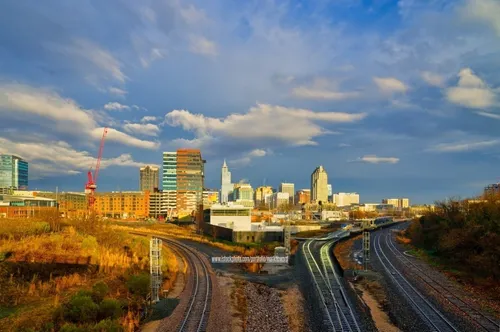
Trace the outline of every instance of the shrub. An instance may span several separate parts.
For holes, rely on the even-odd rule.
[[[79,294],[77,294],[71,298],[71,300],[64,307],[64,315],[65,320],[72,322],[78,323],[95,322],[96,320],[99,309],[98,305],[93,302],[91,297]]]
[[[150,288],[150,276],[147,274],[141,274],[137,275],[131,275],[127,281],[127,287],[130,293],[146,298],[149,292]]]
[[[98,314],[99,319],[105,319],[109,318],[113,319],[117,319],[121,317],[123,313],[120,302],[114,299],[105,299],[100,303],[99,308],[99,316]]]
[[[62,332],[85,332],[89,330],[85,327],[80,327],[70,323],[67,323],[63,325],[59,331]]]
[[[108,293],[109,289],[108,285],[104,282],[100,281],[93,285],[91,297],[95,303],[100,303]]]
[[[118,321],[114,320],[107,319],[101,321],[93,327],[92,331],[99,332],[120,332],[124,331],[123,327],[120,325]]]

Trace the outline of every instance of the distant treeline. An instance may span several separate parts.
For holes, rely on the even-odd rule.
[[[468,275],[472,275],[496,281],[500,281],[500,195],[477,200],[450,200],[436,204],[436,210],[428,213],[417,220],[407,229],[407,235],[414,245],[428,251],[454,268],[461,271],[466,271]]]

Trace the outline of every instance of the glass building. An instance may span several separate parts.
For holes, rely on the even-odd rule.
[[[6,188],[20,190],[26,190],[28,187],[28,162],[17,156],[11,155],[6,155],[2,154],[0,157],[0,188]]]

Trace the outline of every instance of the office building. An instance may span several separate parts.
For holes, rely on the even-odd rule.
[[[226,203],[228,202],[233,190],[233,185],[231,181],[231,173],[228,168],[226,161],[225,159],[221,170],[221,185],[220,202],[222,203]]]
[[[319,204],[320,203],[328,203],[328,176],[326,171],[322,166],[318,166],[311,175],[311,202]]]
[[[255,191],[254,196],[255,206],[260,207],[258,206],[266,205],[265,198],[268,195],[272,195],[274,189],[270,186],[259,186]]]
[[[38,191],[34,191],[31,195],[35,197],[40,197],[52,199],[56,200],[59,208],[59,211],[63,217],[73,218],[76,217],[81,217],[87,214],[87,197],[84,192],[61,192],[57,193],[53,192]],[[14,192],[15,196],[18,192]]]
[[[310,189],[302,189],[298,191],[297,190],[295,200],[297,203],[298,204],[306,204],[310,203],[311,197],[311,193]]]
[[[37,217],[47,212],[57,212],[57,202],[53,199],[42,197],[38,197],[27,194],[26,196],[16,195],[0,195],[0,218],[28,218]]]
[[[349,206],[355,204],[359,204],[359,194],[355,193],[344,193],[340,192],[333,195],[333,203],[338,207]]]
[[[95,205],[96,212],[100,215],[105,217],[121,219],[140,219],[149,217],[150,201],[149,203],[150,196],[150,192],[132,191],[127,191],[125,192],[97,192],[95,195],[96,200]]]
[[[153,192],[158,190],[159,188],[159,168],[155,166],[145,166],[140,168],[140,191],[146,191]]]
[[[191,216],[194,222],[197,215],[202,215],[203,207],[204,170],[204,160],[203,160],[199,149],[179,149],[177,152],[177,162],[176,176],[177,180],[176,184],[177,188],[177,213],[180,219]]]
[[[234,203],[242,205],[246,207],[254,207],[254,201],[253,199],[254,193],[253,189],[250,184],[240,183],[236,184],[234,184],[232,197],[233,196]]]
[[[330,184],[327,185],[328,195],[328,201],[331,202],[333,201],[333,198],[332,185]]]
[[[276,192],[271,195],[271,207],[274,209],[278,209],[278,210],[282,209],[286,209],[287,206],[289,206],[289,201],[290,201],[288,193],[280,192]]]
[[[404,209],[409,208],[410,204],[409,199],[407,198],[388,198],[382,200],[382,204],[391,205],[396,209]]]
[[[17,156],[12,155],[2,154],[0,157],[0,188],[5,189],[1,191],[13,189],[22,190],[27,190],[28,186],[28,162]]]
[[[163,152],[162,177],[162,185],[163,195],[161,195],[162,199],[162,204],[164,207],[164,209],[176,209],[177,201],[177,152]]]
[[[295,203],[294,195],[295,191],[295,188],[293,183],[281,183],[279,187],[279,192],[288,193],[289,195],[289,203],[290,205],[294,205]]]
[[[213,205],[218,203],[219,201],[219,192],[220,191],[216,190],[205,189],[203,192],[203,203],[204,209],[209,208]]]

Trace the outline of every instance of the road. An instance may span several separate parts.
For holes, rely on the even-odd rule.
[[[377,230],[371,233],[372,266],[379,272],[383,274],[388,283],[395,289],[399,296],[404,298],[425,325],[432,331],[500,331],[499,322],[484,312],[469,298],[457,291],[448,279],[432,271],[416,258],[405,253],[395,241],[392,228]],[[405,227],[404,223],[393,228],[398,229]]]

